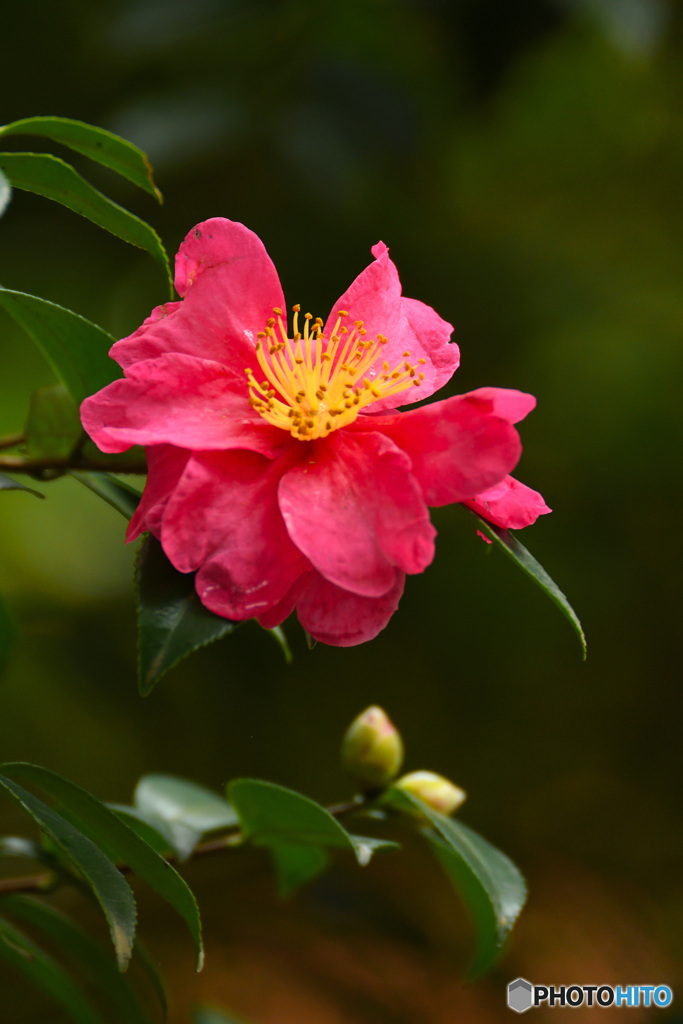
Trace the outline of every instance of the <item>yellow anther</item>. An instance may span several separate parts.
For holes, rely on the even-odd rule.
[[[279,307],[272,307],[278,323],[271,316],[266,322],[266,329],[258,332],[253,354],[266,378],[258,384],[252,368],[245,368],[245,379],[251,406],[270,423],[288,431],[296,439],[309,441],[328,436],[330,432],[353,422],[366,407],[404,391],[412,383],[419,385],[416,367],[409,362],[395,363],[381,359],[381,349],[388,341],[385,335],[368,336],[361,319],[354,321],[350,331],[341,320],[350,314],[340,310],[329,338],[325,335],[323,319],[306,313],[303,335],[298,331],[298,318],[301,307],[297,304],[293,309],[292,337],[288,336],[283,313]]]
[[[292,310],[297,313],[300,312],[301,307],[300,304],[296,304],[292,306]]]

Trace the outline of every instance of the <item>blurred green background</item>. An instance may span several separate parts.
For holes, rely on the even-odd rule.
[[[11,660],[0,677],[0,758],[36,761],[67,775],[106,799],[126,802],[141,772],[173,771],[217,788],[233,776],[254,775],[300,789],[325,802],[348,795],[337,765],[339,737],[352,717],[370,703],[383,704],[405,736],[409,769],[429,767],[450,776],[470,793],[462,817],[512,856],[529,877],[530,899],[502,966],[477,986],[460,984],[470,933],[459,903],[417,850],[358,872],[345,865],[282,908],[275,901],[268,862],[238,855],[188,870],[208,919],[206,972],[195,977],[189,940],[151,899],[143,902],[141,931],[172,978],[173,1021],[186,1021],[191,1001],[214,1002],[258,1024],[274,1022],[446,1022],[508,1019],[504,987],[519,974],[537,983],[681,984],[681,615],[678,522],[681,499],[683,20],[679,6],[650,0],[346,0],[342,3],[189,0],[65,1],[3,11],[0,123],[39,113],[77,117],[125,135],[148,152],[166,201],[162,209],[108,172],[79,164],[93,182],[156,226],[172,254],[193,224],[216,214],[243,221],[262,237],[281,274],[287,298],[322,316],[368,260],[378,238],[390,245],[406,294],[427,302],[454,324],[463,359],[450,393],[492,384],[534,392],[539,406],[521,429],[525,450],[517,476],[542,492],[554,511],[520,536],[572,600],[587,630],[590,652],[585,665],[567,623],[531,583],[476,537],[473,521],[460,508],[436,510],[437,558],[423,576],[409,579],[399,612],[376,641],[351,650],[307,649],[295,620],[286,627],[296,658],[286,667],[275,644],[252,624],[180,665],[146,701],[136,696],[132,550],[123,547],[124,520],[71,480],[41,485],[46,501],[13,491],[0,496],[0,589],[18,629]],[[0,283],[67,305],[122,337],[166,297],[164,278],[149,258],[45,200],[18,191],[0,225]],[[51,381],[51,370],[4,314],[0,320],[0,434],[21,430],[31,390]],[[46,1018],[22,981],[3,973],[0,1019],[26,1024]],[[1,806],[0,833],[24,826],[12,807]],[[670,1012],[632,1010],[629,1020],[674,1019]],[[29,149],[33,140],[16,139],[5,148]]]

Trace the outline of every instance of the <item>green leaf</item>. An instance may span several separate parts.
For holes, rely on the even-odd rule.
[[[272,783],[250,779],[237,779],[228,785],[228,796],[239,816],[244,836],[258,845],[272,847],[277,846],[334,847],[352,850],[360,866],[365,866],[376,851],[398,849],[397,843],[350,834],[322,805],[298,793]],[[292,857],[284,853],[285,866],[289,867]]]
[[[105,196],[86,181],[70,164],[49,153],[0,153],[0,169],[13,187],[32,192],[53,200],[63,205],[125,241],[148,252],[165,271],[171,289],[170,294],[174,295],[172,278],[168,258],[163,245],[156,231],[148,224]]]
[[[167,831],[163,833],[169,836],[174,850],[181,861],[188,859],[200,838],[217,830],[233,827],[238,824],[238,817],[229,803],[219,795],[193,782],[167,774],[147,774],[139,780],[134,795],[134,806],[150,824],[162,822]]]
[[[66,387],[78,407],[85,398],[109,383],[119,375],[119,368],[107,355],[115,339],[99,327],[69,310],[32,295],[0,288],[0,305],[22,326],[45,356],[56,374]]]
[[[19,803],[82,875],[91,888],[107,919],[120,970],[125,970],[131,955],[136,923],[136,908],[134,896],[128,884],[109,857],[88,837],[58,813],[10,778],[0,775],[0,787]],[[12,765],[1,766],[12,769]]]
[[[321,846],[293,844],[285,842],[278,842],[270,845],[269,849],[275,866],[277,881],[278,894],[284,898],[288,897],[300,888],[323,874],[330,864],[330,857],[325,848]]]
[[[150,981],[155,994],[159,1002],[162,1013],[162,1020],[166,1022],[168,1014],[168,1001],[166,987],[164,979],[156,959],[153,958],[145,946],[138,937],[136,937],[135,946],[135,952],[138,962],[144,969]]]
[[[109,808],[142,839],[158,853],[164,857],[173,851],[173,846],[162,821],[151,821],[140,813],[136,808],[116,803],[106,803]]]
[[[585,635],[579,619],[566,597],[541,565],[517,539],[512,533],[483,519],[475,513],[472,513],[491,540],[500,548],[538,585],[561,611],[575,630],[581,645],[584,661],[587,653],[587,645]]]
[[[24,896],[12,895],[2,899],[0,905],[5,912],[39,930],[58,947],[61,952],[75,959],[83,972],[95,985],[99,994],[106,1000],[105,1006],[115,1013],[127,1024],[149,1024],[149,1020],[128,980],[121,975],[110,955],[78,925],[61,912],[34,898]]]
[[[195,898],[185,882],[172,866],[131,829],[108,807],[87,791],[50,770],[28,763],[11,762],[0,766],[5,775],[33,783],[50,795],[79,830],[112,860],[121,861],[146,882],[184,918],[194,939],[198,954],[197,970],[202,968],[203,952],[199,914]]]
[[[68,457],[85,436],[82,429],[77,407],[63,383],[57,383],[39,389],[31,395],[28,418],[25,427],[27,457],[32,458],[60,459]]]
[[[51,139],[97,162],[118,173],[162,202],[162,195],[154,183],[152,169],[145,153],[131,143],[104,129],[63,117],[47,116],[21,119],[0,128],[0,137],[27,134]]]
[[[104,500],[108,504],[123,515],[126,520],[130,520],[136,509],[142,494],[132,486],[108,474],[77,471],[71,471],[69,475],[81,483]]]
[[[143,696],[148,694],[167,671],[192,652],[233,632],[239,624],[214,614],[204,607],[198,597],[194,585],[195,575],[179,573],[170,563],[156,538],[149,536],[141,546],[136,567],[139,643],[138,678],[140,692]]]
[[[29,979],[34,986],[44,992],[67,1012],[70,1018],[78,1024],[104,1024],[104,1020],[82,993],[75,981],[49,956],[22,932],[7,921],[0,917],[0,957]]]
[[[477,949],[468,973],[468,977],[475,977],[487,971],[499,957],[503,946],[526,900],[527,890],[524,878],[511,860],[477,833],[459,821],[434,810],[416,797],[404,791],[391,788],[383,796],[383,803],[413,816],[417,813],[431,824],[436,832],[425,830],[425,834],[435,854],[472,914],[477,934]]]
[[[0,217],[3,215],[11,199],[11,187],[5,175],[0,172]]]
[[[293,657],[292,652],[285,634],[281,626],[277,626],[266,631],[276,640],[283,654],[285,661],[288,665],[293,663]]]
[[[0,473],[0,490],[15,490],[24,491],[42,499],[46,496],[35,490],[16,481],[2,473]]]

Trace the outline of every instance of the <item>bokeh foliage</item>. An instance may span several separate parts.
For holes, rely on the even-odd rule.
[[[295,625],[288,627],[295,663],[286,667],[277,648],[250,625],[182,664],[143,702],[136,693],[131,550],[123,548],[123,520],[71,480],[41,486],[47,501],[19,492],[1,492],[0,589],[20,630],[2,680],[1,758],[38,761],[120,802],[143,772],[168,770],[216,787],[235,775],[268,778],[327,800],[338,795],[333,744],[348,720],[371,700],[387,707],[415,757],[458,781],[475,797],[465,818],[523,865],[533,896],[516,945],[491,987],[498,1006],[507,978],[570,971],[582,981],[646,981],[652,971],[670,980],[680,951],[680,720],[680,576],[674,525],[681,503],[679,382],[681,378],[682,24],[676,7],[653,3],[451,2],[236,2],[90,4],[68,0],[31,19],[19,5],[3,13],[0,123],[44,112],[78,117],[129,137],[149,153],[166,202],[162,208],[103,170],[92,180],[156,227],[171,254],[194,222],[217,214],[244,221],[262,236],[280,271],[287,297],[322,315],[368,259],[378,237],[390,245],[408,295],[421,298],[454,323],[463,358],[453,392],[489,384],[533,391],[540,405],[522,428],[525,451],[518,476],[543,492],[555,512],[521,536],[579,610],[590,641],[590,660],[582,665],[569,630],[540,594],[495,551],[486,550],[461,509],[439,510],[437,560],[424,576],[410,580],[399,612],[377,641],[354,650],[307,649]],[[39,198],[16,193],[0,225],[0,284],[67,305],[120,337],[168,295],[162,271],[150,260]],[[387,964],[396,950],[382,944],[391,931],[420,965],[424,947],[441,949],[460,919],[441,891],[425,895],[422,916],[400,874],[359,898],[357,881],[344,873],[297,904],[296,924],[287,924],[271,900],[266,857],[258,875],[244,867],[243,886],[258,899],[213,910],[221,874],[192,884],[211,906],[207,944],[259,952],[271,971],[275,962],[254,915],[287,941],[310,932],[330,944],[352,927],[343,913],[353,906]],[[1,432],[21,430],[31,390],[54,381],[50,368],[3,315]],[[391,999],[392,973],[354,998],[360,1020],[449,1020],[455,1003],[406,997],[404,1017]],[[264,992],[251,993],[232,978],[234,1008],[258,1021],[275,1019]],[[350,1000],[352,960],[343,979],[326,974],[319,1003]],[[226,999],[220,980],[209,972],[201,982],[207,1002]],[[471,1019],[487,1019],[485,987],[464,1006]],[[316,959],[302,940],[296,973]]]

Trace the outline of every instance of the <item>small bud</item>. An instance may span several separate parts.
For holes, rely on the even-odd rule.
[[[405,775],[392,784],[395,788],[403,790],[418,798],[431,808],[446,815],[452,815],[462,804],[466,798],[466,793],[461,789],[442,776],[426,770],[420,770]]]
[[[343,768],[361,784],[363,789],[384,787],[396,776],[402,764],[404,755],[402,738],[384,711],[379,706],[371,706],[356,718],[348,729],[343,739],[341,753]]]

